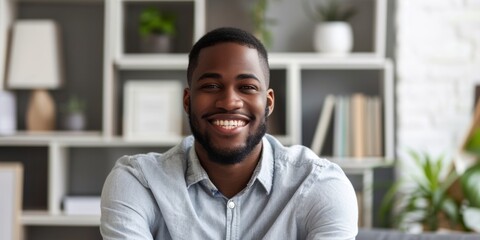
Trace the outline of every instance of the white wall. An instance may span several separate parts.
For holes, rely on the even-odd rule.
[[[475,84],[480,84],[480,0],[397,0],[397,16],[396,20],[397,34],[396,44],[397,74],[397,137],[398,155],[401,159],[407,148],[428,152],[437,156],[441,154],[453,155],[462,141],[469,124],[472,114]]]

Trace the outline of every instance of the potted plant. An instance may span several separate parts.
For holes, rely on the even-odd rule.
[[[348,20],[355,15],[356,11],[353,7],[344,5],[341,4],[340,0],[324,0],[312,7],[306,4],[304,4],[306,10],[314,20],[318,22],[314,30],[313,43],[314,49],[318,52],[339,55],[344,55],[352,51],[353,45],[353,33],[352,28]]]
[[[175,26],[176,16],[170,13],[166,13],[160,12],[157,8],[153,7],[148,7],[143,10],[140,15],[139,24],[139,32],[141,39],[141,46],[143,52],[152,53],[163,53],[170,52],[172,47],[172,37],[176,34]]]
[[[271,1],[269,0],[257,0],[257,1],[254,5],[252,11],[252,17],[254,25],[254,34],[258,39],[264,43],[267,48],[271,47],[272,43],[272,38],[271,33],[268,27],[270,25],[275,23],[274,19],[267,18],[266,13],[268,6],[268,1]]]
[[[446,165],[443,156],[435,159],[426,154],[421,154],[411,151],[410,155],[413,161],[413,167],[403,169],[406,175],[395,183],[388,191],[383,200],[380,211],[382,219],[384,222],[389,211],[393,217],[392,222],[395,227],[405,230],[409,230],[416,226],[421,226],[424,231],[437,231],[440,227],[444,228],[455,229],[461,226],[461,222],[459,208],[459,204],[449,195],[448,190],[458,177],[454,171],[450,171]],[[400,190],[403,194],[398,194]],[[395,205],[397,209],[393,209]]]
[[[64,126],[66,130],[80,131],[85,130],[87,121],[86,120],[86,102],[76,96],[71,96],[67,102],[64,106],[65,117],[64,120]]]

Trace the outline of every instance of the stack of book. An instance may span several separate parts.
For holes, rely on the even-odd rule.
[[[323,155],[323,149],[329,127],[333,123],[333,157],[352,157],[357,158],[382,156],[382,125],[382,109],[380,96],[369,96],[359,93],[348,96],[339,96],[329,95],[325,98],[312,143],[311,149],[319,155]]]
[[[101,215],[101,206],[100,208],[101,196],[66,196],[64,200],[64,211],[66,215]]]

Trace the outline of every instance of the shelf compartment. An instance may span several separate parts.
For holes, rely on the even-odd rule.
[[[142,53],[140,48],[141,38],[138,31],[139,17],[144,8],[153,7],[159,10],[163,13],[168,13],[176,16],[175,28],[176,32],[172,40],[172,53],[185,53],[189,51],[195,39],[194,19],[195,9],[195,1],[168,1],[164,0],[160,1],[127,1],[123,0],[123,11],[124,16],[120,22],[124,24],[122,27],[123,33],[121,37],[124,39],[123,44],[123,53]],[[144,53],[142,54],[151,54],[149,53]]]
[[[265,15],[276,23],[268,25],[273,39],[269,52],[313,52],[313,30],[318,21],[312,19],[301,2],[297,1],[278,1],[270,3]],[[386,0],[365,0],[357,1],[349,0],[348,3],[352,5],[357,9],[357,13],[349,22],[351,23],[354,36],[354,40],[353,53],[371,53],[380,57],[384,57],[385,45]],[[207,20],[206,25],[208,30],[223,26],[230,26],[239,27],[252,32],[254,28],[253,20],[251,17],[251,9],[253,9],[254,2],[250,1],[241,1],[233,3],[227,1],[207,0]],[[305,1],[308,3],[317,3],[320,1]],[[308,9],[313,11],[313,7]],[[280,17],[282,16],[292,16],[290,17]]]
[[[145,154],[151,152],[155,152],[162,153],[167,151],[171,146],[152,146],[148,147],[142,146],[133,146],[118,147],[87,147],[81,146],[69,147],[65,154],[66,158],[62,160],[67,167],[65,171],[67,173],[63,177],[62,181],[66,183],[66,188],[61,199],[65,196],[100,196],[106,178],[114,166],[117,160],[123,156],[128,155]],[[85,178],[86,174],[90,177]],[[95,169],[91,167],[95,165]]]
[[[0,147],[0,162],[20,162],[23,166],[24,170],[23,185],[23,199],[22,209],[47,209],[48,195],[47,196],[48,186],[48,152],[48,148],[44,146],[15,146],[3,147]]]
[[[64,110],[66,101],[72,96],[75,96],[86,101],[87,108],[86,113],[88,131],[101,131],[102,127],[102,104],[97,104],[102,102],[102,94],[103,50],[104,18],[105,6],[102,1],[90,1],[88,4],[80,1],[51,1],[47,4],[43,1],[18,1],[15,6],[17,10],[16,19],[52,19],[58,23],[60,30],[62,67],[64,74],[63,85],[58,89],[50,91],[57,106],[56,129],[63,130],[62,121],[65,114]],[[30,91],[24,90],[15,90],[14,92],[17,97],[17,125],[19,130],[26,130],[25,126],[26,112]]]

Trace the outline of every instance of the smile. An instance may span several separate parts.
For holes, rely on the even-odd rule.
[[[227,129],[233,129],[238,127],[242,127],[246,125],[246,122],[242,120],[215,120],[211,123],[213,123],[213,125],[221,127]]]

